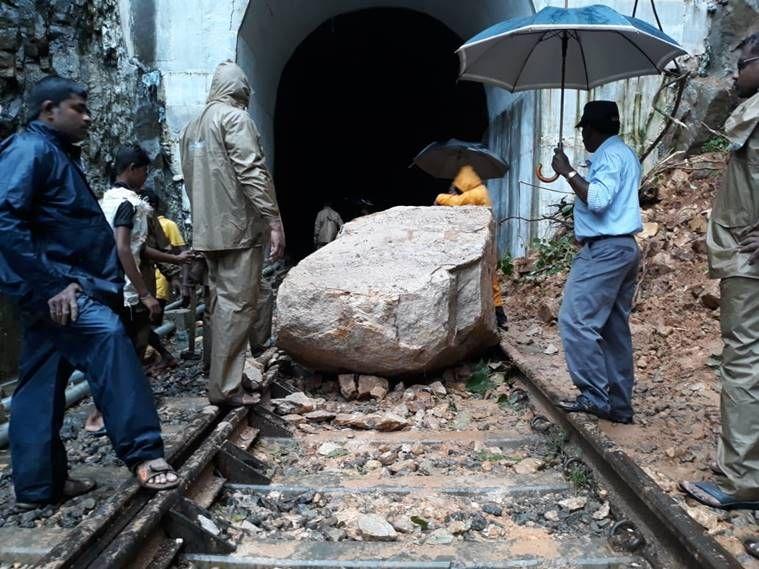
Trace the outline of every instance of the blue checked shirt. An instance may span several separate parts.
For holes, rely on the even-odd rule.
[[[599,236],[627,235],[641,232],[642,226],[638,194],[641,177],[641,169],[639,160],[635,152],[618,136],[612,136],[603,142],[589,161],[590,167],[587,179],[589,183],[587,204],[576,198],[574,211],[575,225],[575,235],[578,240]]]

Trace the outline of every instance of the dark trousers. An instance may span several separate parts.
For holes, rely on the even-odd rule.
[[[151,391],[134,348],[117,314],[104,305],[81,294],[78,299],[79,313],[78,320],[63,327],[55,324],[46,317],[24,326],[22,350],[18,387],[13,394],[10,425],[10,445],[15,493],[18,501],[50,503],[60,500],[67,475],[67,462],[65,448],[59,436],[65,410],[65,391],[69,377],[75,368],[85,372],[96,405],[103,413],[106,430],[117,455],[130,468],[144,461],[163,457],[163,447],[159,421]]]
[[[633,350],[629,319],[634,294],[640,254],[634,237],[625,236],[604,239],[586,243],[575,258],[565,288],[559,319],[559,325],[567,366],[573,382],[581,393],[580,397],[599,409],[625,419],[633,416],[632,397],[634,378]]]

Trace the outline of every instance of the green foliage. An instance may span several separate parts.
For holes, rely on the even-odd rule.
[[[529,273],[528,277],[534,279],[559,273],[568,271],[570,267],[576,251],[575,243],[572,234],[566,234],[549,240],[537,239],[533,241],[533,246],[538,254],[533,270]]]
[[[514,270],[513,257],[508,253],[499,261],[498,267],[506,278],[513,276]]]
[[[480,361],[475,368],[472,374],[468,379],[466,385],[467,390],[478,395],[485,395],[488,391],[497,385],[491,380],[488,366],[484,361]]]
[[[429,526],[429,522],[423,518],[422,518],[418,516],[411,516],[410,518],[411,522],[417,525],[423,530],[427,530]]]
[[[478,461],[483,462],[489,461],[492,462],[497,462],[507,457],[500,453],[492,453],[485,449],[482,449],[475,454],[475,457]]]
[[[587,467],[580,465],[572,465],[567,472],[567,478],[575,487],[580,489],[585,488],[590,488],[593,484],[593,478],[592,474]]]
[[[707,141],[702,145],[702,149],[704,153],[715,152],[723,152],[727,151],[729,146],[729,142],[726,138],[719,136],[715,136]]]

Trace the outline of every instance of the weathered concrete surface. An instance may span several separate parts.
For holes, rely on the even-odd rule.
[[[494,343],[497,339],[491,289],[495,262],[494,223],[490,210],[479,207],[397,207],[347,223],[337,240],[311,255],[290,271],[280,288],[277,303],[277,334],[279,346],[309,367],[327,371],[349,371],[387,376],[421,373],[450,365]]]

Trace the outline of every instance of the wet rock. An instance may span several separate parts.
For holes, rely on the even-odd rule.
[[[331,458],[347,454],[347,451],[341,446],[335,443],[330,442],[326,442],[321,445],[317,451],[319,455]]]
[[[401,206],[355,219],[344,226],[337,240],[309,256],[289,272],[278,291],[276,333],[278,344],[300,362],[315,370],[334,371],[347,368],[359,373],[387,376],[420,373],[449,366],[497,342],[498,338],[492,313],[492,279],[496,253],[494,240],[495,228],[491,212],[486,208],[446,208]]]
[[[391,524],[395,530],[401,533],[407,534],[414,533],[418,526],[415,525],[408,516],[400,516],[391,520]]]
[[[470,526],[473,531],[483,531],[488,526],[488,522],[482,515],[475,513],[472,517],[470,521]]]
[[[301,414],[311,412],[315,410],[317,406],[317,401],[307,396],[301,392],[297,392],[287,396],[282,399],[272,399],[271,402],[275,407],[276,411],[281,415],[294,414]]]
[[[355,376],[354,374],[342,374],[338,376],[338,380],[340,387],[340,394],[347,400],[351,400],[357,398],[358,392]]]
[[[305,414],[303,417],[309,421],[319,423],[333,420],[335,418],[336,414],[332,412],[321,410],[317,410]]]
[[[443,396],[447,395],[447,391],[445,387],[441,381],[433,381],[429,386],[430,391],[435,395],[439,396]]]
[[[500,505],[493,502],[489,502],[482,505],[482,510],[486,513],[495,516],[501,516],[503,512],[503,508]]]
[[[427,538],[426,543],[432,545],[450,545],[455,539],[454,535],[453,535],[447,530],[441,528],[433,531],[431,535]]]
[[[366,539],[380,541],[395,541],[398,537],[396,530],[383,518],[377,515],[360,515],[357,520],[358,528],[362,536]]]
[[[587,498],[583,496],[575,496],[559,501],[558,503],[561,508],[570,512],[576,511],[585,508],[587,502]]]
[[[388,380],[377,376],[361,375],[358,380],[358,399],[372,399],[383,400],[389,391],[389,384]]]
[[[374,427],[376,430],[384,432],[401,430],[409,426],[409,422],[405,418],[389,413],[382,414],[376,415],[374,417],[375,422]]]
[[[602,520],[608,517],[610,513],[610,502],[604,502],[599,509],[592,514],[593,519],[598,520]]]
[[[544,467],[544,463],[542,460],[535,458],[530,457],[522,460],[513,467],[516,473],[522,475],[533,474],[537,472]]]

